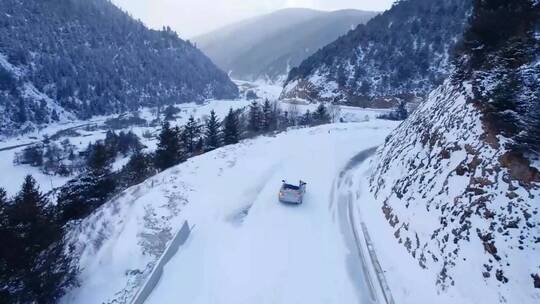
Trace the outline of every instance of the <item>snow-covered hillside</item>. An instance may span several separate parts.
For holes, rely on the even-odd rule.
[[[71,177],[44,174],[40,169],[29,165],[15,165],[13,161],[16,153],[19,153],[30,144],[42,141],[44,137],[56,138],[56,143],[66,139],[80,151],[84,150],[89,144],[104,139],[107,131],[106,120],[119,117],[115,114],[110,116],[99,116],[89,120],[73,120],[62,123],[51,124],[42,129],[15,137],[0,137],[0,169],[11,173],[0,175],[0,186],[13,196],[18,190],[26,175],[30,174],[34,176],[40,185],[41,189],[47,192],[65,184]],[[213,109],[219,118],[224,118],[230,108],[239,109],[247,106],[250,102],[246,100],[210,100],[202,104],[190,103],[181,104],[176,106],[180,112],[172,123],[174,125],[184,125],[191,115],[202,120],[209,115]],[[140,138],[142,143],[147,147],[147,151],[154,151],[157,143],[156,135],[159,131],[161,124],[149,125],[131,126],[121,131],[132,131]],[[150,108],[142,108],[137,115],[148,122],[152,121],[155,117]],[[117,159],[116,167],[126,163],[127,158]],[[145,133],[151,134],[153,137],[145,137]]]
[[[389,137],[389,141],[378,153],[373,163],[375,171],[371,179],[371,186],[378,211],[385,216],[396,241],[404,246],[417,265],[432,278],[431,284],[439,289],[464,296],[470,303],[495,303],[509,301],[508,303],[535,303],[535,299],[540,299],[540,291],[534,288],[532,274],[540,270],[539,259],[540,245],[538,241],[540,222],[538,200],[540,193],[539,187],[525,187],[511,177],[508,170],[500,160],[504,159],[506,150],[502,148],[493,148],[483,140],[484,133],[480,119],[481,115],[474,105],[466,102],[471,97],[470,87],[457,87],[448,82],[430,95],[429,100],[425,103]]]
[[[23,1],[17,0],[3,0],[0,6],[0,114],[0,134],[20,134],[50,123],[61,122],[66,118],[88,119],[93,116],[119,113],[145,106],[151,106],[182,102],[203,101],[210,98],[228,99],[237,97],[238,89],[223,71],[219,69],[198,49],[191,42],[182,40],[168,27],[161,31],[150,30],[142,23],[116,7],[110,0]]]
[[[396,1],[392,8],[373,18],[365,25],[361,25],[318,51],[290,71],[281,96],[285,99],[298,99],[347,103],[367,107],[390,107],[401,101],[414,102],[416,98],[425,98],[430,91],[442,83],[449,73],[452,50],[461,37],[472,4],[471,0],[448,0],[444,1],[422,0]]]
[[[431,285],[442,293],[456,294],[472,303],[540,303],[540,172],[537,160],[540,154],[539,125],[540,97],[537,93],[540,85],[539,53],[540,2],[526,1],[476,1],[470,27],[466,32],[455,61],[456,65],[451,78],[431,93],[427,101],[420,106],[414,114],[394,131],[373,161],[374,169],[370,186],[375,198],[372,204],[386,218],[386,239],[393,238],[408,252],[410,258],[401,258],[410,263],[412,258],[417,265],[415,273],[427,273],[431,278]],[[508,20],[502,24],[496,20]]]
[[[129,189],[73,228],[70,235],[81,270],[81,287],[72,290],[64,299],[63,303],[126,303],[134,294],[169,241],[185,220],[194,226],[190,239],[165,268],[164,276],[149,299],[148,303],[168,303],[172,299],[187,303],[326,303],[370,301],[371,297],[380,297],[377,280],[368,281],[362,263],[369,269],[370,262],[361,260],[351,235],[347,212],[339,209],[345,206],[335,203],[334,183],[351,158],[359,153],[383,143],[386,136],[397,124],[389,121],[373,120],[368,122],[327,125],[310,129],[293,130],[273,137],[261,137],[196,157]],[[303,178],[309,185],[304,205],[294,207],[280,204],[276,195],[283,178],[293,182]]]

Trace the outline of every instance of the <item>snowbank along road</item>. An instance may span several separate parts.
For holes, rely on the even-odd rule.
[[[349,213],[347,204],[333,198],[342,190],[335,185],[340,173],[359,152],[367,150],[366,157],[379,145],[397,124],[389,121],[372,120],[367,122],[327,125],[309,129],[294,130],[272,137],[262,137],[202,155],[163,173],[145,183],[159,185],[146,195],[139,197],[136,204],[117,203],[114,207],[116,217],[131,217],[130,222],[142,222],[137,227],[144,226],[145,213],[134,209],[162,208],[162,199],[156,197],[175,187],[171,182],[184,185],[177,190],[187,202],[179,214],[171,220],[169,229],[176,232],[185,219],[195,227],[187,241],[165,267],[160,281],[147,299],[147,303],[385,303],[376,276],[371,275],[369,253],[359,248],[362,243],[352,230],[351,217],[340,215]],[[78,303],[92,303],[115,300],[115,294],[126,294],[126,273],[135,269],[145,269],[152,262],[135,241],[129,243],[132,248],[121,250],[130,252],[130,262],[120,261],[112,254],[117,246],[128,245],[121,241],[116,244],[115,240],[139,238],[142,233],[138,230],[116,225],[107,234],[111,236],[103,250],[92,248],[95,261],[90,265],[80,265],[92,280],[92,284],[81,283],[81,288],[72,292],[65,298]],[[283,178],[293,183],[303,178],[308,184],[303,205],[285,205],[278,202],[278,192]]]

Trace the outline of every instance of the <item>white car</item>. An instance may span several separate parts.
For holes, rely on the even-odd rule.
[[[279,201],[283,203],[294,204],[302,204],[304,195],[306,191],[306,182],[300,181],[298,186],[289,184],[283,179],[283,183],[279,192]]]

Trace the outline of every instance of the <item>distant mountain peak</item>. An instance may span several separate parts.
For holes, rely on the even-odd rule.
[[[302,8],[289,8],[276,11],[266,15],[256,17],[233,24],[194,39],[198,46],[224,70],[230,72],[232,77],[247,80],[263,79],[275,82],[283,81],[290,69],[322,47],[359,24],[364,23],[377,14],[373,12],[366,12],[352,9],[329,12]]]

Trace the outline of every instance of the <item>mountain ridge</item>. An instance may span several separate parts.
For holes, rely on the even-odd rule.
[[[266,79],[276,83],[282,81],[289,69],[298,64],[309,55],[357,25],[365,21],[377,13],[354,10],[343,10],[327,12],[308,9],[297,8],[280,10],[266,15],[256,17],[230,25],[205,35],[193,39],[201,49],[205,51],[222,69],[231,73],[233,77],[248,80]]]
[[[297,67],[290,71],[281,96],[282,99],[298,98],[310,101],[334,101],[362,106],[393,106],[399,100],[413,101],[418,98],[422,99],[437,85],[441,84],[448,74],[451,51],[463,31],[471,6],[468,0],[437,1],[417,0],[399,1],[389,10],[377,16],[326,46],[305,60]]]
[[[1,21],[0,38],[0,114],[6,118],[0,126],[0,133],[17,132],[25,128],[30,130],[38,125],[74,118],[86,119],[94,115],[111,114],[146,106],[204,100],[210,98],[233,98],[238,96],[238,90],[225,73],[221,71],[200,51],[189,42],[181,39],[169,28],[159,31],[149,29],[106,0],[63,0],[59,2],[6,0],[0,9]]]

